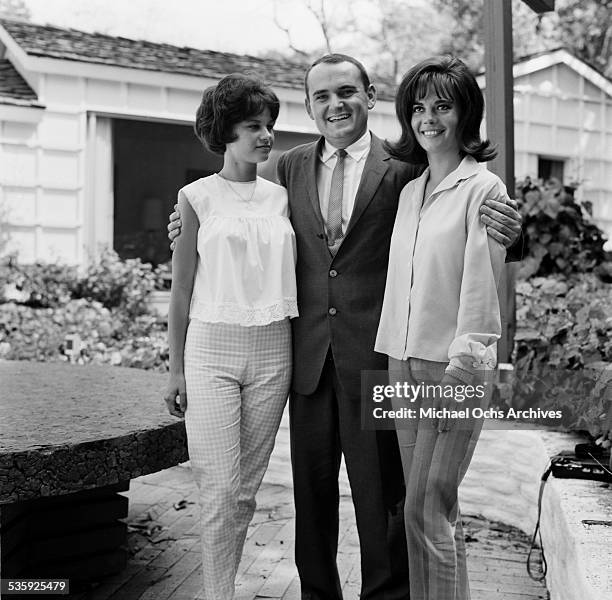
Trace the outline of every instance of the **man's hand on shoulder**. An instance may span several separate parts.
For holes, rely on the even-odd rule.
[[[180,235],[181,231],[181,225],[180,214],[177,203],[173,206],[174,210],[169,216],[169,222],[167,226],[169,240],[171,241],[170,248],[173,251],[176,245],[175,239]]]
[[[502,244],[507,248],[513,246],[519,239],[521,235],[522,220],[516,200],[508,198],[507,203],[500,202],[489,198],[483,204],[480,209],[482,223],[486,224],[488,234],[494,239]]]

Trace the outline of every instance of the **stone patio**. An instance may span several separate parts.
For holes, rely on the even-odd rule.
[[[71,594],[77,600],[195,600],[201,591],[200,559],[195,486],[187,464],[133,480],[129,492],[128,536],[130,556],[127,569],[90,589]],[[244,600],[263,598],[294,600],[300,599],[299,581],[293,559],[294,520],[289,459],[288,421],[284,417],[271,463],[258,496],[258,508],[250,529],[237,579],[237,598]],[[525,562],[529,546],[525,534],[514,528],[467,515],[464,519],[473,600],[525,600],[548,599],[548,593],[543,583],[533,582],[526,573]],[[359,549],[348,482],[343,469],[341,483],[341,527],[338,563],[345,599],[352,600],[358,598],[360,586]]]

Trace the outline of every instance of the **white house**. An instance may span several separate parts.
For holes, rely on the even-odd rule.
[[[255,71],[273,86],[281,101],[275,148],[269,161],[262,166],[261,174],[272,179],[278,153],[315,137],[316,129],[304,110],[303,64],[158,44],[8,20],[0,21],[0,206],[0,252],[17,250],[22,261],[41,259],[83,264],[103,246],[113,247],[125,258],[137,256],[158,264],[170,258],[164,228],[178,189],[189,181],[220,168],[220,158],[204,150],[192,132],[193,118],[204,88],[231,72]],[[565,181],[580,181],[582,198],[592,200],[598,220],[612,235],[612,83],[562,49],[535,57],[515,65],[516,175],[556,176]],[[382,137],[395,138],[398,132],[391,92],[385,87],[369,121],[372,129]]]
[[[22,260],[48,259],[84,264],[103,244],[115,248],[123,258],[136,256],[158,263],[170,258],[164,228],[178,189],[186,183],[220,168],[221,158],[206,151],[192,133],[192,124],[203,90],[227,73],[253,71],[273,85],[281,101],[274,153],[260,173],[273,179],[277,154],[300,143],[314,139],[317,131],[304,110],[303,74],[305,66],[301,64],[192,49],[5,20],[0,23],[0,201],[2,227],[9,236],[8,250],[17,250]],[[388,93],[372,116],[372,127],[382,136],[392,136],[396,128],[392,99]]]
[[[578,183],[577,199],[592,202],[593,214],[601,228],[607,233],[608,239],[612,239],[612,82],[563,48],[535,55],[514,64],[514,111],[515,171],[517,179],[527,175],[547,180],[553,176],[563,183]]]

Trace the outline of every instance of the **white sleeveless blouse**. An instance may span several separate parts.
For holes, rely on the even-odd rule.
[[[254,183],[229,182],[216,174],[198,180],[182,188],[178,193],[186,198],[198,216],[199,224],[197,243],[198,260],[191,303],[190,317],[207,322],[223,322],[246,326],[263,325],[289,317],[298,317],[295,276],[296,248],[295,234],[288,218],[288,202],[286,189],[259,176]]]

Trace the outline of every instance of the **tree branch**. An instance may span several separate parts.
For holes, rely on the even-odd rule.
[[[318,23],[325,41],[325,45],[328,53],[332,53],[331,36],[330,38],[329,27],[325,11],[325,0],[320,0],[318,11],[314,6],[312,1],[308,0],[306,6],[313,16],[314,16]]]
[[[293,40],[290,29],[282,25],[279,19],[278,12],[278,7],[277,0],[273,0],[273,16],[274,24],[285,34],[287,39],[287,43],[290,49],[297,54],[305,58],[309,58],[309,53],[299,48],[294,45]]]

